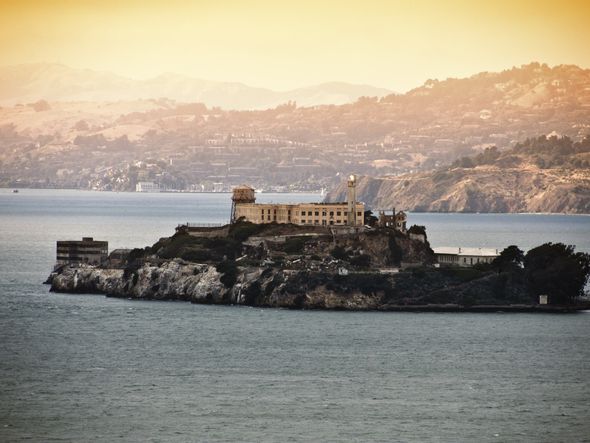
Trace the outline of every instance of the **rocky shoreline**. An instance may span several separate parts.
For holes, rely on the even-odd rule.
[[[123,269],[108,269],[90,266],[80,266],[66,267],[51,275],[46,283],[51,284],[51,292],[101,294],[112,297],[145,300],[177,300],[200,304],[241,305],[272,308],[404,312],[460,312],[487,313],[491,312],[548,313],[569,313],[590,309],[590,303],[563,306],[534,304],[530,303],[497,304],[424,303],[417,299],[404,299],[405,304],[401,304],[393,298],[387,296],[386,291],[368,291],[361,288],[348,287],[344,292],[324,284],[313,287],[304,285],[294,290],[293,285],[297,285],[298,281],[310,276],[271,268],[241,268],[234,285],[228,287],[221,281],[223,275],[212,265],[188,263],[178,258],[158,265],[146,263],[134,272],[129,272]],[[456,286],[450,289],[460,294],[478,287],[473,283]],[[335,276],[323,275],[327,281]],[[323,276],[315,274],[315,279]]]

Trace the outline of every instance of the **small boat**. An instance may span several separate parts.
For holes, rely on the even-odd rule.
[[[13,193],[17,193],[20,191],[17,189],[13,189],[12,191]]]

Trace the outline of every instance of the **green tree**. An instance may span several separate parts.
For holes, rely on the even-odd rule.
[[[413,225],[408,229],[408,233],[420,235],[424,235],[426,238],[426,227],[422,225]]]
[[[530,293],[535,297],[541,294],[548,294],[551,304],[568,304],[583,293],[584,287],[590,274],[590,255],[585,253],[574,253],[575,246],[565,245],[561,243],[546,243],[531,250],[527,253],[524,259],[525,276]]]
[[[371,210],[367,210],[364,212],[364,216],[365,224],[369,226],[376,226],[377,223],[379,219],[375,216]]]
[[[492,267],[498,271],[498,273],[507,272],[514,272],[522,268],[524,260],[524,252],[515,245],[510,245],[503,250],[498,257],[495,258],[492,263]]]

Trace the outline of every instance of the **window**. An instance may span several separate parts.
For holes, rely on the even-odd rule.
[[[341,216],[341,211],[337,211],[337,216]]]
[[[319,216],[319,211],[315,211],[315,216]]]
[[[358,217],[362,216],[362,212],[357,212],[357,216],[360,216]]]

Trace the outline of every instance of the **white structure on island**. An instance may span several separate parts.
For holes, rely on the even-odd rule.
[[[479,263],[491,263],[499,254],[498,249],[488,248],[475,248],[453,247],[438,247],[433,249],[438,262],[442,266],[451,266],[470,267]]]
[[[156,183],[147,181],[141,181],[136,184],[136,192],[160,192],[160,185]]]

